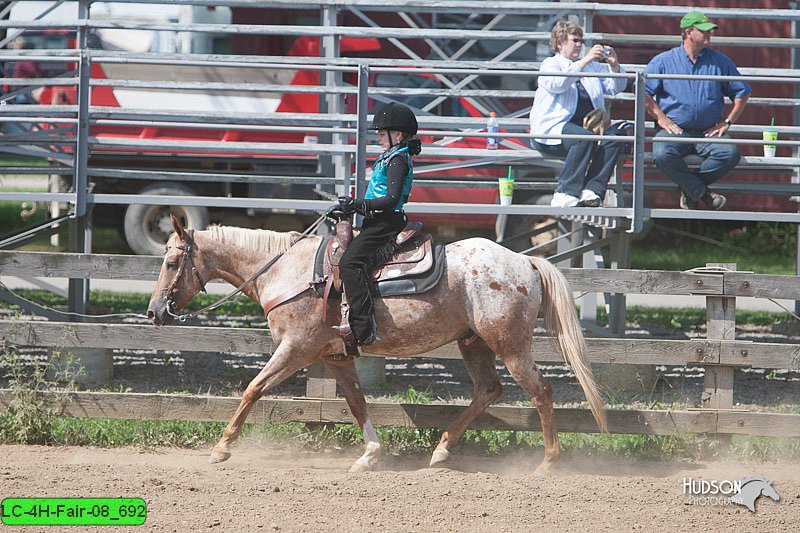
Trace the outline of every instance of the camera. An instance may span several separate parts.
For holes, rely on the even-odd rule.
[[[612,53],[612,49],[609,47],[604,47],[603,50],[603,57],[606,58],[610,57]]]

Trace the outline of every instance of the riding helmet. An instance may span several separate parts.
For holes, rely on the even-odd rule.
[[[400,131],[414,136],[418,130],[418,124],[415,116],[411,109],[404,105],[394,102],[390,102],[377,110],[374,115],[370,129],[375,130],[381,130]]]

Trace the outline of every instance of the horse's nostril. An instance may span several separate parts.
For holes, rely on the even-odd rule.
[[[147,318],[151,320],[155,318],[155,312],[151,310],[148,310],[147,313]]]

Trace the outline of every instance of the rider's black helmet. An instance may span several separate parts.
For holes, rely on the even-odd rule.
[[[418,130],[418,124],[415,115],[407,106],[395,102],[391,102],[381,107],[375,112],[370,130],[385,130],[400,131],[414,136]]]

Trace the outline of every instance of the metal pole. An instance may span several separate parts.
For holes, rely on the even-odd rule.
[[[369,65],[360,65],[358,75],[357,125],[356,140],[356,172],[355,179],[356,197],[362,197],[365,191],[367,133],[368,97],[369,69]],[[345,177],[345,186],[349,189],[349,176]]]
[[[644,187],[644,163],[645,141],[645,77],[643,72],[637,71],[634,85],[635,95],[635,137],[633,149],[633,173],[632,196],[632,219],[630,233],[638,233],[642,231],[643,227]]]
[[[338,38],[333,35],[325,35],[320,38],[320,56],[326,58],[333,58],[338,57]],[[335,28],[337,25],[337,12],[336,8],[328,7],[324,7],[321,12],[321,25],[324,27],[330,27]],[[319,155],[319,169],[322,176],[329,177],[335,174],[333,157],[329,155]],[[333,112],[334,104],[330,97],[329,93],[319,94],[319,114],[325,114]],[[320,86],[327,87],[335,85],[333,78],[335,72],[322,69],[319,72]],[[322,133],[319,139],[322,144],[332,144],[334,140],[333,134]],[[340,193],[343,191],[336,191]]]
[[[73,182],[76,194],[75,212],[76,217],[69,227],[69,250],[78,253],[91,253],[92,238],[91,205],[87,202],[88,184],[87,168],[88,162],[89,113],[90,93],[90,75],[91,67],[88,51],[87,28],[82,25],[77,30],[77,45],[80,56],[78,67],[79,84],[77,93],[78,107],[78,124],[76,134],[76,143],[74,163],[75,172]],[[88,308],[89,294],[89,280],[82,278],[70,278],[68,282],[68,307],[71,312],[85,314]],[[89,18],[90,0],[80,0],[78,7],[78,19],[84,20]]]
[[[800,223],[796,227],[796,275],[800,277]],[[800,69],[800,51],[795,47],[791,47],[791,64],[793,69]],[[796,39],[800,33],[800,20],[792,19],[792,37]],[[793,125],[800,124],[800,107],[793,105]],[[794,167],[792,175],[792,183],[800,183],[800,167]],[[794,98],[800,98],[800,84],[794,83]],[[793,157],[797,158],[800,157],[800,147],[793,147]],[[794,308],[796,314],[800,314],[800,300],[796,300]],[[798,8],[798,2],[790,2],[791,9],[796,11]],[[800,194],[795,199],[798,205],[797,209],[800,213]]]

